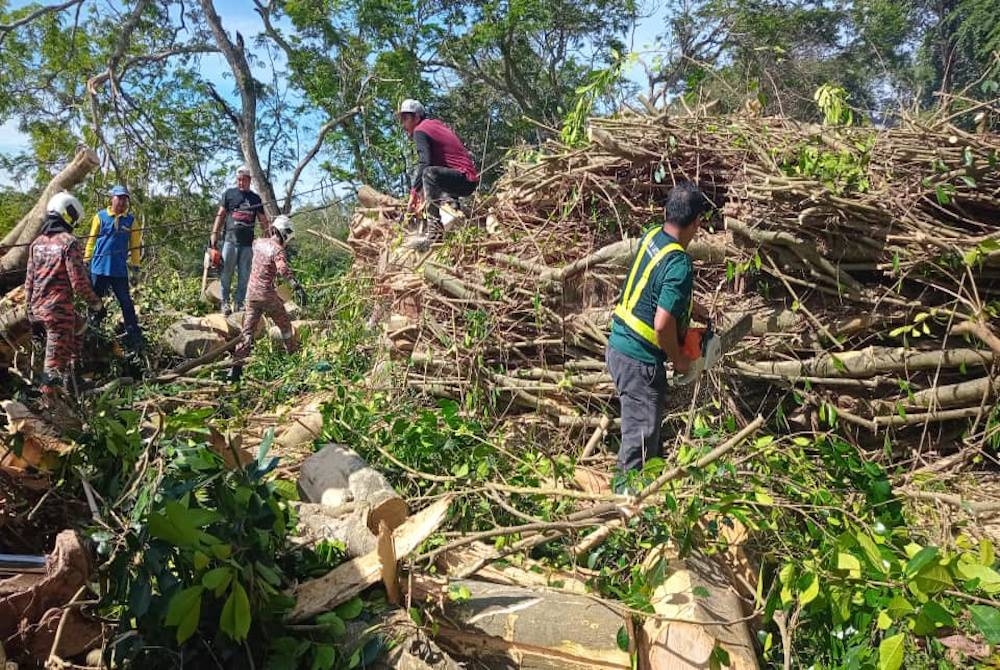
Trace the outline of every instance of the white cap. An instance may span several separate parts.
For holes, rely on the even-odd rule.
[[[407,113],[411,113],[423,118],[425,115],[425,111],[423,105],[418,101],[414,99],[404,99],[400,105],[398,113],[400,114]]]
[[[241,165],[241,166],[237,168],[236,173],[237,177],[245,175],[248,176],[252,176],[251,171],[249,167],[245,165]]]

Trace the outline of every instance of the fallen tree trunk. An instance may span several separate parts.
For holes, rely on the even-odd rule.
[[[445,616],[437,620],[439,625],[435,640],[447,651],[457,657],[474,658],[490,667],[508,667],[512,664],[525,670],[606,668],[625,670],[631,668],[629,653],[620,649],[617,644],[618,632],[625,622],[621,613],[599,598],[549,590],[544,591],[474,580],[455,580],[444,584],[414,573],[409,580],[411,597],[442,604]],[[448,596],[452,593],[460,593],[462,597],[455,599]]]
[[[525,558],[520,565],[499,565],[487,563],[473,573],[476,578],[499,584],[532,588],[549,588],[584,595],[590,592],[585,583],[571,574],[550,568],[541,563]],[[455,548],[435,557],[435,565],[442,574],[459,574],[466,575],[469,568],[492,556],[492,548],[478,541],[468,546]]]
[[[667,579],[654,590],[651,600],[655,613],[664,619],[648,619],[643,627],[640,644],[640,666],[652,670],[698,670],[709,667],[716,647],[727,651],[731,670],[756,670],[758,666],[754,647],[740,598],[721,567],[712,558],[696,552],[683,559],[678,558],[673,548],[662,544],[647,556],[646,564],[651,571],[661,561],[668,562]]]
[[[34,206],[4,238],[0,244],[7,249],[0,261],[0,285],[7,289],[23,281],[23,272],[27,266],[28,245],[36,237],[44,217],[48,200],[57,192],[70,189],[83,181],[86,176],[100,165],[96,152],[91,149],[84,149],[76,154],[70,163],[52,179],[42,192]]]
[[[297,585],[290,595],[296,599],[296,604],[287,617],[290,622],[300,621],[330,609],[359,593],[382,578],[382,563],[377,550],[343,563],[325,576]],[[393,532],[394,547],[397,560],[405,557],[428,538],[445,521],[452,498],[448,496],[439,500],[432,505],[411,517]]]
[[[332,397],[328,394],[323,394],[312,398],[302,405],[293,410],[284,428],[276,436],[274,442],[275,446],[284,451],[297,450],[309,446],[322,434],[323,422],[322,405]]]
[[[405,203],[398,199],[383,193],[367,185],[362,185],[357,192],[357,197],[358,201],[362,206],[371,208],[384,207],[402,207]]]
[[[751,363],[752,367],[765,373],[794,379],[805,376],[844,378],[865,378],[884,373],[933,370],[939,368],[982,367],[991,365],[994,361],[994,354],[989,350],[957,349],[930,351],[921,351],[905,348],[893,348],[869,347],[862,350],[828,353],[803,361],[772,361]]]
[[[306,500],[331,508],[353,502],[358,507],[357,515],[364,518],[365,523],[373,536],[377,534],[380,521],[385,521],[391,529],[397,528],[408,516],[408,505],[395,491],[382,474],[368,465],[357,453],[344,445],[331,444],[324,447],[304,461],[301,466],[298,482],[299,489]]]
[[[982,378],[951,384],[937,386],[913,393],[909,398],[899,401],[903,405],[909,407],[941,409],[945,408],[966,407],[970,405],[978,405],[984,401],[988,403],[1000,393],[1000,377],[982,377]],[[878,413],[895,412],[897,402],[875,401],[872,409]]]

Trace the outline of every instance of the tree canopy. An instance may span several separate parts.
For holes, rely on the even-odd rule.
[[[188,3],[138,1],[131,6],[85,0],[24,4],[0,1],[0,122],[15,122],[30,144],[20,155],[0,155],[0,168],[24,190],[39,186],[79,144],[97,148],[104,162],[104,182],[119,181],[178,195],[215,193],[231,175],[234,163],[247,162],[272,209],[290,211],[304,175],[334,183],[365,183],[396,192],[403,191],[411,148],[395,120],[394,108],[403,97],[415,97],[456,128],[483,168],[487,184],[498,175],[505,151],[520,144],[535,144],[558,131],[573,113],[611,111],[620,105],[657,110],[712,101],[720,111],[746,111],[820,120],[812,93],[825,83],[842,89],[857,121],[889,125],[897,111],[960,110],[996,96],[1000,86],[1000,19],[989,0],[856,0],[844,3],[821,0],[673,0],[652,15],[636,2],[541,0],[434,0],[427,2],[368,0],[256,0],[234,31],[210,0]],[[635,26],[652,24],[659,35],[652,53],[627,53]],[[645,69],[644,82],[625,74]]]

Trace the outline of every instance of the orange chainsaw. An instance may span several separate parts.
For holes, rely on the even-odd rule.
[[[699,377],[701,373],[712,368],[743,338],[750,333],[752,322],[752,314],[745,314],[726,330],[721,332],[716,332],[711,321],[703,328],[688,328],[681,349],[683,353],[691,359],[692,363],[687,372],[670,378],[671,385],[687,385]]]
[[[206,291],[208,278],[211,271],[216,272],[221,268],[222,262],[222,256],[218,249],[214,247],[207,247],[204,254],[203,261],[203,271],[200,298],[206,300]]]

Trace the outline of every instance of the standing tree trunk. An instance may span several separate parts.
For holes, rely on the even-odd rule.
[[[55,176],[42,192],[37,202],[25,217],[8,233],[0,244],[3,255],[0,259],[0,289],[9,289],[23,281],[23,272],[26,268],[28,255],[28,245],[37,235],[45,214],[46,205],[51,196],[62,190],[67,190],[82,182],[87,175],[99,166],[99,158],[92,149],[85,149],[78,152],[67,166]]]
[[[241,110],[237,111],[224,100],[214,89],[209,90],[212,96],[235,125],[245,161],[251,171],[254,182],[263,202],[265,211],[271,220],[280,214],[273,186],[261,166],[256,146],[256,125],[257,89],[245,53],[243,37],[237,31],[235,45],[230,39],[223,27],[221,19],[214,8],[212,0],[200,0],[200,4],[219,48],[225,57],[233,73],[241,99]]]

